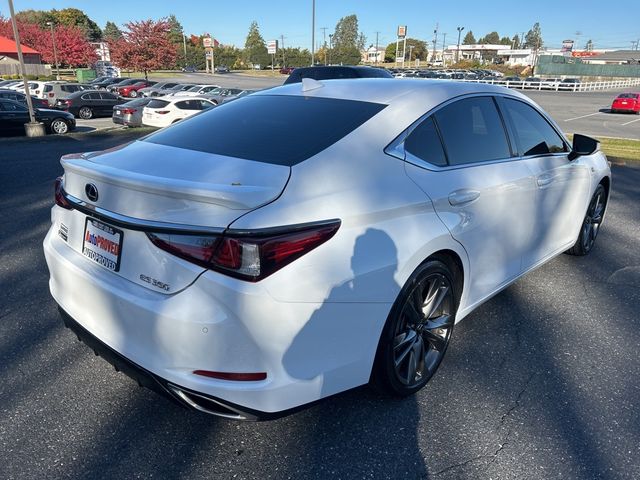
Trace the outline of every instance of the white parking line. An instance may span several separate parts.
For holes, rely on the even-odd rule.
[[[600,114],[603,112],[597,112],[572,118],[568,119],[563,120],[566,122],[570,121],[587,117]]]
[[[640,118],[633,120],[622,124],[622,126],[624,126],[640,121]]]

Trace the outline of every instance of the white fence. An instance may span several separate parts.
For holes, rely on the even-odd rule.
[[[538,82],[527,81],[523,80],[519,81],[491,80],[473,79],[461,79],[457,81],[477,83],[485,83],[505,86],[509,88],[529,89],[536,90],[567,91],[579,92],[590,91],[605,90],[629,87],[640,86],[640,78],[631,79],[607,81],[576,83],[567,83],[560,81],[556,81],[542,80]]]

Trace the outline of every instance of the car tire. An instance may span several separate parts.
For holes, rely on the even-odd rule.
[[[443,262],[437,259],[431,259],[422,264],[405,284],[393,305],[379,341],[370,382],[375,389],[384,394],[403,397],[410,395],[420,390],[434,374],[443,358],[450,340],[455,320],[459,297],[456,280],[450,268]]]
[[[603,185],[599,184],[594,193],[590,202],[581,227],[579,236],[574,246],[565,252],[570,255],[581,256],[587,255],[593,248],[598,233],[606,210],[607,198],[605,189]]]
[[[82,107],[79,109],[78,116],[81,118],[87,120],[93,118],[93,112],[91,108],[87,107]]]
[[[138,92],[134,90],[131,90],[129,94],[130,97],[133,98],[139,97],[138,96]]]
[[[69,129],[69,125],[68,124],[65,120],[59,118],[52,120],[50,127],[52,133],[57,134],[64,134],[68,133]]]

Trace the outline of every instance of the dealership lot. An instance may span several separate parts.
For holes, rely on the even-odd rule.
[[[607,219],[592,255],[582,258],[562,256],[524,278],[481,307],[455,329],[451,347],[436,378],[417,396],[403,400],[382,399],[364,388],[343,394],[281,420],[261,424],[231,422],[184,410],[141,388],[97,357],[63,328],[47,289],[48,277],[41,244],[49,223],[53,179],[62,172],[58,160],[63,153],[105,149],[137,138],[135,129],[86,136],[3,140],[0,247],[4,255],[0,273],[6,292],[0,304],[0,457],[3,478],[153,477],[324,478],[364,477],[369,478],[637,478],[640,473],[640,419],[637,414],[640,379],[638,316],[640,305],[640,252],[636,246],[640,222],[639,166],[613,167],[613,193]],[[589,125],[574,122],[561,106],[554,112],[546,95],[536,98],[569,133]]]

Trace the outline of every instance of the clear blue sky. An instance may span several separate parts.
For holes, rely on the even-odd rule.
[[[524,1],[463,0],[434,2],[425,0],[316,0],[316,43],[322,41],[322,27],[327,27],[326,34],[332,33],[338,20],[343,16],[355,13],[358,17],[360,30],[366,35],[368,44],[375,43],[376,31],[380,31],[379,42],[383,46],[395,40],[396,25],[408,25],[408,36],[431,42],[436,23],[439,24],[438,47],[442,44],[442,33],[446,33],[447,44],[456,44],[456,26],[465,26],[465,32],[471,29],[477,38],[495,30],[502,36],[525,32],[536,22],[540,22],[545,45],[559,48],[563,39],[576,39],[576,32],[582,32],[577,38],[581,49],[588,39],[593,39],[595,48],[631,48],[631,41],[640,39],[640,0],[590,0],[572,1],[546,0]],[[175,14],[187,33],[200,34],[208,32],[222,43],[243,46],[250,23],[255,19],[265,40],[279,38],[281,34],[285,36],[285,46],[311,47],[311,0],[237,0],[215,1],[189,0],[14,0],[15,10],[76,7],[83,10],[103,28],[108,19],[120,25],[129,21],[160,17]],[[0,13],[8,17],[7,0],[0,0]]]

